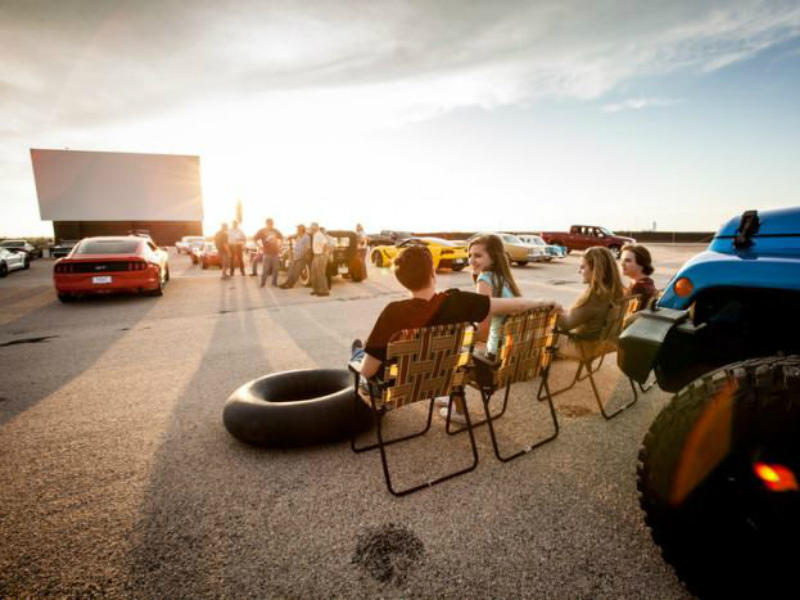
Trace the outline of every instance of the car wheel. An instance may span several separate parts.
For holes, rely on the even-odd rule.
[[[4,262],[0,262],[0,277],[6,277],[8,274],[8,268],[6,263]]]
[[[298,278],[298,280],[302,286],[307,286],[310,284],[310,267],[307,265],[303,267],[303,268]]]
[[[609,251],[611,252],[615,259],[619,259],[621,254],[621,250],[619,246],[613,245],[614,246],[609,246]]]
[[[72,294],[60,292],[58,293],[57,294],[58,300],[63,303],[67,303],[73,301],[75,297]]]
[[[170,281],[170,274],[169,265],[166,265],[165,275],[164,279],[164,283],[166,283]]]
[[[374,251],[372,254],[371,259],[374,266],[381,268],[384,266],[384,260],[382,254],[378,251]]]
[[[159,276],[157,280],[159,285],[153,290],[147,291],[147,295],[158,297],[163,295],[163,279],[159,271]]]
[[[30,269],[30,264],[31,260],[29,256],[26,255],[24,259],[23,265],[23,269],[26,270]]]
[[[203,270],[207,270],[208,268],[208,264],[206,260],[204,258],[202,261],[201,267]]]
[[[800,536],[800,493],[797,482],[800,455],[796,441],[800,433],[800,356],[755,359],[729,365],[698,379],[675,396],[654,421],[640,450],[637,484],[645,520],[662,553],[691,591],[701,597],[777,597],[785,593],[783,577],[764,577],[766,573],[793,573],[797,556],[787,550]],[[770,468],[759,477],[756,466],[765,464]],[[775,482],[786,485],[781,492]]]
[[[466,265],[462,264],[463,265],[458,265],[453,267],[452,270],[455,272],[459,272],[465,269]]]
[[[523,267],[527,265],[529,261],[525,260],[521,261],[516,261],[516,263],[518,266]]]

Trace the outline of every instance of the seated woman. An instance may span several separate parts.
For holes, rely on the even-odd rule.
[[[608,311],[614,306],[619,304],[623,298],[623,288],[618,268],[610,251],[604,247],[591,247],[585,251],[580,268],[580,272],[587,287],[568,311],[560,313],[556,325],[560,329],[579,334],[588,338],[599,334],[605,328]],[[580,357],[580,351],[571,340],[559,344],[558,354],[563,357]]]
[[[653,281],[649,276],[654,272],[650,253],[645,246],[634,244],[628,244],[623,247],[621,253],[622,274],[630,279],[630,283],[624,292],[628,296],[637,295],[641,296],[639,311],[647,307],[651,299],[658,293]]]

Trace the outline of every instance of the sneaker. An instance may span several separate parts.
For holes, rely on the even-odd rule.
[[[448,396],[441,396],[435,398],[434,401],[435,406],[441,407],[445,407],[445,408],[449,405],[450,397]]]
[[[352,343],[351,348],[351,357],[355,352],[355,351],[359,349],[363,349],[363,344],[362,340],[359,339],[355,339]]]
[[[458,412],[454,409],[450,415],[450,419],[451,423],[463,425],[467,424],[466,418],[463,413]],[[447,419],[448,411],[446,407],[440,409],[439,413],[442,418]]]

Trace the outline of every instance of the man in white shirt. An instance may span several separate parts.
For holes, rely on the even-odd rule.
[[[246,238],[245,233],[239,228],[239,224],[235,219],[231,224],[228,234],[230,258],[230,275],[233,277],[237,262],[240,269],[241,275],[245,275],[244,264],[244,259],[243,255]]]
[[[313,289],[311,295],[324,296],[329,296],[329,291],[327,277],[327,267],[328,257],[326,251],[329,243],[327,237],[320,229],[318,223],[313,222],[310,227],[313,257],[311,267],[311,281]]]

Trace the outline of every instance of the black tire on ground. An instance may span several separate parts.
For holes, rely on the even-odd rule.
[[[8,268],[5,262],[1,262],[3,263],[0,263],[0,278],[5,277],[8,275]]]
[[[201,267],[203,270],[207,270],[208,268],[208,264],[205,258],[202,261]]]
[[[192,253],[190,256],[192,264],[198,264],[198,260],[196,255]]]
[[[375,266],[380,268],[384,266],[384,262],[382,254],[378,251],[373,251],[371,256],[371,260],[374,265]]]
[[[161,273],[159,273],[158,282],[158,287],[153,290],[147,291],[147,295],[151,296],[158,297],[163,295],[163,287],[164,283],[162,278]]]
[[[170,272],[168,264],[166,267],[166,271],[164,281],[166,283],[170,281]]]
[[[466,265],[464,264],[460,265],[458,265],[453,267],[452,270],[455,272],[459,272],[465,269]]]
[[[618,245],[613,245],[608,247],[614,258],[619,259],[621,254],[621,249]]]
[[[729,365],[696,380],[673,398],[652,424],[639,454],[638,487],[647,525],[666,559],[692,592],[701,597],[778,597],[785,593],[788,575],[795,572],[796,552],[788,552],[800,537],[800,491],[772,492],[754,473],[755,462],[788,466],[800,480],[800,451],[796,440],[800,437],[800,356],[754,359]]]
[[[26,255],[23,265],[24,270],[26,270],[30,269],[30,265],[31,259],[30,257]]]
[[[57,293],[58,300],[63,303],[67,303],[72,302],[75,298],[72,294],[68,293]]]
[[[521,260],[523,261],[516,261],[516,263],[518,266],[523,267],[527,265],[529,261],[525,260]]]
[[[327,443],[348,438],[351,433],[351,427],[355,426],[357,434],[364,431],[374,423],[371,412],[361,400],[357,401],[355,417],[353,413],[354,376],[348,371],[340,369],[310,369],[276,373],[252,381],[239,388],[230,396],[223,410],[223,422],[228,431],[239,440],[249,444],[272,447],[306,446]]]

